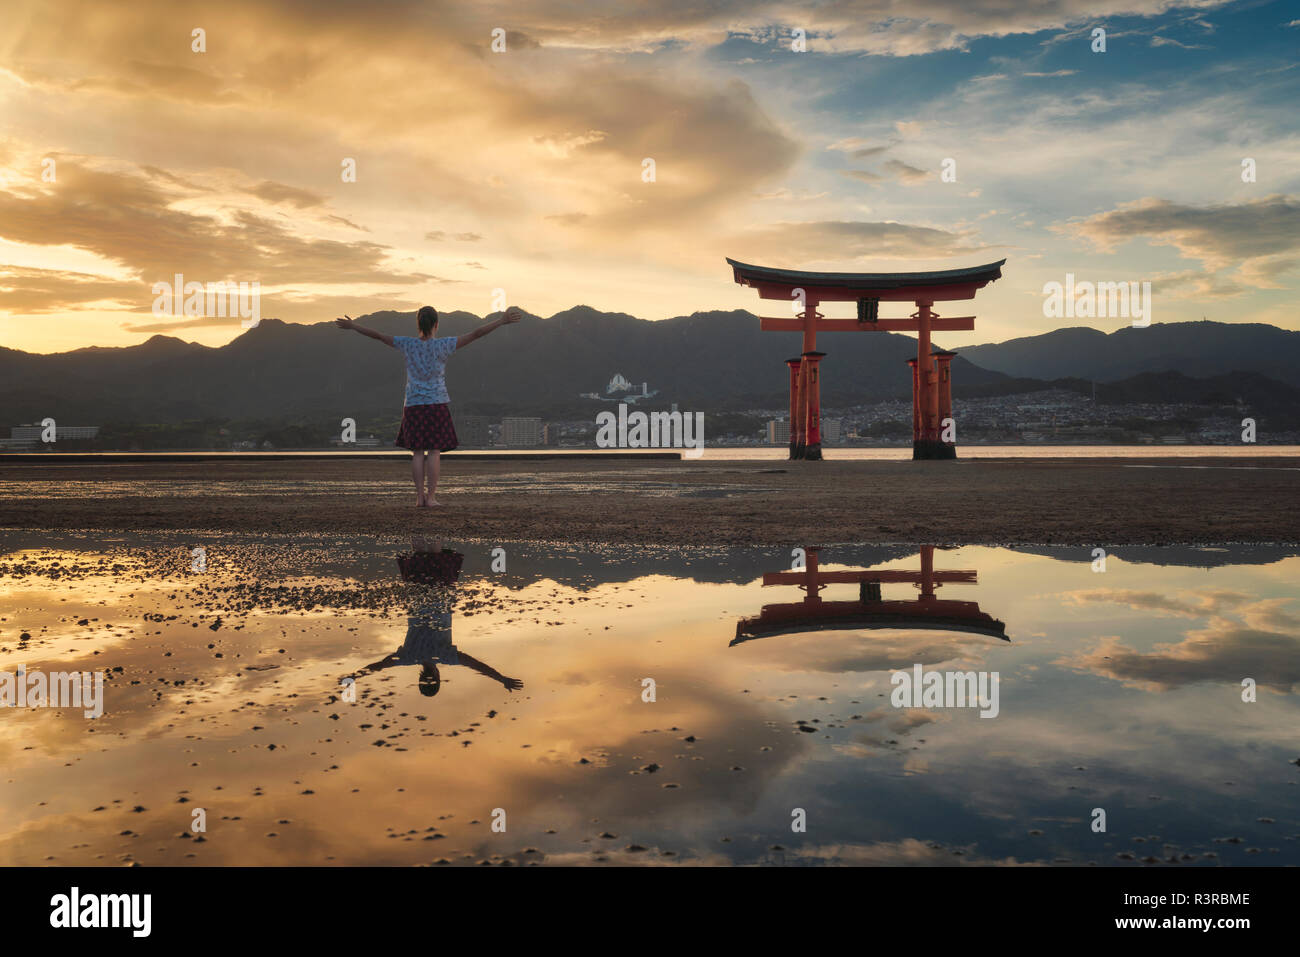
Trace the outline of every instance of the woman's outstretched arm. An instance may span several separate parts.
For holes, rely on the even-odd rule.
[[[494,321],[471,332],[457,338],[457,350],[461,349],[477,339],[486,335],[503,325],[518,322],[522,317],[521,311],[516,307],[510,307],[503,316]]]
[[[335,320],[338,326],[347,329],[352,329],[366,336],[380,341],[391,347],[393,344],[393,337],[389,335],[357,325],[355,321],[346,315],[342,318],[338,318]]]

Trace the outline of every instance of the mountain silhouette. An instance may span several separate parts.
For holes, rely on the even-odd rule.
[[[1178,371],[1195,378],[1251,371],[1293,386],[1300,386],[1300,333],[1265,324],[1204,321],[1159,324],[1143,328],[1125,327],[1110,333],[1083,327],[1071,327],[999,343],[964,347],[960,354],[983,368],[1012,376],[1051,379],[1073,377],[1112,383],[1148,372]]]
[[[207,347],[160,334],[129,348],[90,347],[47,356],[0,348],[0,427],[52,417],[68,424],[169,423],[200,419],[287,421],[392,418],[400,412],[405,382],[399,353],[325,322],[307,325],[267,319],[221,347]],[[655,322],[580,305],[545,318],[528,315],[447,362],[448,387],[458,414],[590,417],[598,405],[580,393],[601,393],[614,373],[658,391],[651,408],[675,401],[682,409],[718,412],[788,404],[786,360],[800,351],[798,333],[761,333],[755,315],[743,310],[702,312]],[[1027,392],[1053,385],[1090,392],[1089,378],[1112,384],[1098,391],[1099,401],[1199,401],[1198,395],[1228,402],[1257,395],[1291,406],[1295,403],[1300,334],[1258,324],[1178,323],[1108,334],[1088,329],[1067,329],[1003,343],[962,349],[952,365],[956,397]],[[877,331],[870,334],[822,334],[822,401],[826,408],[911,397],[907,359],[915,357],[915,338]],[[390,334],[415,334],[412,313],[378,312],[362,318],[362,323]],[[442,315],[438,335],[461,335],[486,321],[464,311]]]

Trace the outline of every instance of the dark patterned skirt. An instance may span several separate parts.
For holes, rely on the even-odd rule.
[[[464,557],[464,554],[448,549],[444,549],[438,552],[422,551],[408,552],[398,556],[397,560],[403,581],[431,585],[449,585],[458,581]]]
[[[405,406],[395,445],[414,451],[451,451],[458,447],[458,441],[451,415],[446,403]]]

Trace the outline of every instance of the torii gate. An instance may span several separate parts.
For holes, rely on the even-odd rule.
[[[908,628],[968,632],[1007,640],[1005,624],[982,611],[977,602],[937,598],[935,590],[945,583],[976,584],[978,574],[973,570],[934,570],[934,545],[921,546],[919,571],[862,569],[834,572],[820,570],[818,548],[806,548],[804,569],[763,574],[762,586],[795,585],[806,592],[802,601],[762,606],[760,616],[739,620],[731,645],[761,637],[817,630]],[[824,601],[819,594],[828,584],[859,584],[858,601]],[[882,600],[882,583],[909,583],[919,587],[920,594],[913,600]]]
[[[1000,277],[1005,259],[987,265],[942,271],[887,273],[830,273],[776,269],[745,264],[728,258],[737,283],[755,288],[761,298],[800,303],[803,316],[792,318],[759,317],[762,331],[798,331],[804,333],[801,357],[786,360],[790,373],[790,459],[821,459],[819,362],[825,354],[816,350],[817,331],[909,331],[918,333],[916,360],[910,360],[913,381],[914,459],[955,459],[955,441],[944,441],[943,421],[951,417],[950,362],[955,353],[931,350],[931,332],[974,330],[974,316],[940,317],[931,310],[936,301],[973,299],[977,290]],[[819,302],[857,301],[857,319],[828,319],[816,310]],[[883,301],[911,301],[918,310],[908,318],[880,318],[878,305]]]

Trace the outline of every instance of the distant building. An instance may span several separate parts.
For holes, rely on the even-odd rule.
[[[542,419],[533,417],[508,417],[502,419],[501,428],[501,444],[507,447],[535,447],[542,444]]]
[[[490,419],[485,416],[457,416],[455,420],[455,427],[460,446],[466,448],[484,448],[490,446]]]
[[[767,424],[767,440],[769,444],[776,445],[788,445],[790,440],[790,426],[788,420],[778,419],[772,419]]]
[[[341,449],[347,449],[357,447],[378,447],[379,443],[379,439],[372,434],[362,436],[358,436],[352,441],[346,442],[341,438],[332,438],[331,443]]]
[[[2,442],[4,447],[15,448],[29,448],[43,445],[42,436],[45,431],[44,425],[30,423],[11,427],[9,440]],[[95,426],[66,426],[56,425],[55,442],[76,439],[92,439],[98,436],[99,428]]]
[[[772,419],[767,424],[767,443],[773,445],[788,445],[790,440],[790,425],[787,419]],[[838,444],[840,440],[842,419],[821,419],[821,433],[823,444]]]
[[[604,394],[594,393],[581,393],[579,397],[604,401],[624,402],[631,404],[658,395],[658,390],[650,390],[648,382],[642,382],[638,391],[636,385],[621,374],[615,374],[607,384]]]

